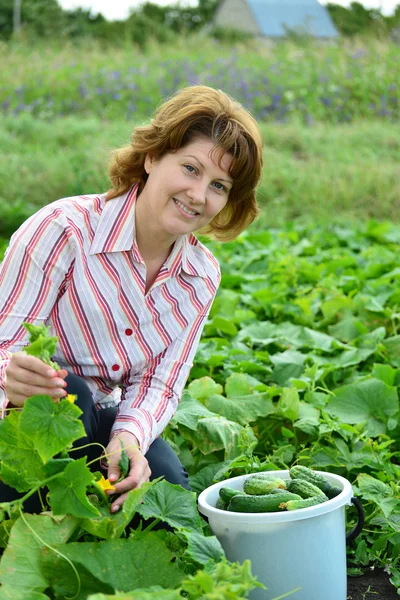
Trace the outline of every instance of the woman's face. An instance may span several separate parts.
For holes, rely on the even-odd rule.
[[[173,153],[168,153],[157,160],[147,154],[145,162],[145,168],[148,178],[138,200],[139,203],[144,202],[141,207],[143,212],[152,219],[154,227],[168,236],[177,237],[199,229],[210,223],[215,216],[224,208],[228,201],[229,195],[233,182],[229,174],[232,158],[231,154],[224,154],[219,167],[218,160],[218,152],[211,153],[216,149],[212,141],[204,137],[200,137]]]

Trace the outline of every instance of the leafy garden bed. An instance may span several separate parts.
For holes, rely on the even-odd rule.
[[[361,498],[367,519],[363,530],[348,552],[349,576],[371,574],[371,566],[382,575],[382,587],[390,579],[394,597],[400,585],[400,447],[398,388],[400,381],[400,264],[400,227],[372,222],[353,229],[340,225],[328,228],[293,224],[282,230],[244,234],[238,241],[213,247],[222,265],[222,284],[203,335],[188,385],[176,414],[164,434],[188,470],[193,493],[159,480],[132,492],[121,513],[109,515],[107,500],[99,491],[97,479],[82,461],[73,461],[73,452],[54,459],[79,435],[77,420],[79,409],[66,400],[57,404],[40,402],[40,414],[33,398],[22,413],[13,412],[0,426],[1,475],[27,493],[47,479],[51,512],[33,515],[22,513],[18,504],[6,507],[0,530],[4,551],[0,564],[0,599],[85,598],[100,600],[107,597],[139,599],[158,598],[245,598],[255,584],[249,564],[233,565],[224,559],[221,547],[197,512],[195,494],[214,482],[230,476],[289,467],[295,463],[342,475],[351,481],[355,494]],[[142,520],[132,529],[126,528],[136,513]],[[40,435],[32,433],[32,421],[40,425]],[[353,524],[353,512],[348,512],[348,528]],[[162,521],[171,529],[156,529]],[[63,435],[54,436],[54,423]],[[362,580],[350,579],[349,596],[353,583]],[[55,438],[62,441],[48,445]]]
[[[400,438],[398,388],[400,382],[399,287],[400,268],[399,261],[400,228],[386,223],[369,222],[355,229],[341,225],[326,227],[296,224],[280,230],[244,235],[239,241],[214,247],[223,269],[222,286],[214,305],[200,345],[185,397],[167,431],[167,437],[178,451],[189,472],[192,489],[199,492],[212,482],[236,475],[270,469],[286,469],[295,462],[320,470],[330,471],[346,477],[353,485],[354,493],[362,499],[366,517],[364,530],[348,551],[349,575],[360,575],[371,566],[384,568],[394,586],[400,587],[400,495],[399,474]],[[349,511],[349,527],[354,519]]]

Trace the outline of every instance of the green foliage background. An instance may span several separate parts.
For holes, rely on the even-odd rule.
[[[45,37],[54,39],[59,36],[70,38],[90,37],[113,43],[120,43],[121,39],[132,41],[143,47],[150,36],[160,42],[172,41],[173,35],[190,33],[211,25],[212,18],[218,6],[218,0],[199,0],[197,6],[183,6],[177,2],[164,6],[149,2],[131,10],[131,15],[124,21],[108,22],[100,13],[96,15],[85,9],[63,10],[56,0],[23,0],[21,14],[23,36],[30,39]],[[345,36],[363,35],[383,37],[391,36],[397,38],[399,34],[400,20],[400,4],[392,16],[384,16],[379,9],[368,9],[358,2],[352,2],[348,8],[328,2],[327,9],[339,32]],[[13,0],[0,0],[0,39],[9,40],[13,32]],[[214,32],[219,36],[235,39],[235,33],[221,31]]]

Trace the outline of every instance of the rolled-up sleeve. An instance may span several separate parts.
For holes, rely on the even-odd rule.
[[[140,372],[134,374],[123,388],[119,410],[111,432],[112,436],[122,430],[131,432],[135,435],[139,442],[142,452],[146,453],[150,445],[163,431],[174,414],[176,410],[189,374],[202,332],[212,304],[213,297],[205,310],[198,315],[168,347]]]
[[[19,351],[28,344],[28,335],[22,324],[25,321],[38,325],[46,321],[62,291],[73,260],[64,218],[60,210],[45,207],[24,223],[12,237],[0,268],[0,408],[3,414],[7,400],[5,390],[5,372],[13,352]]]

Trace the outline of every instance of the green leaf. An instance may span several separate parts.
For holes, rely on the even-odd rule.
[[[239,424],[228,420],[221,416],[214,415],[214,416],[199,419],[196,430],[192,430],[181,428],[181,434],[190,439],[201,453],[206,455],[219,450],[225,450],[225,458],[232,458],[240,453],[238,446],[239,437],[243,427]]]
[[[399,508],[399,502],[398,498],[394,497],[391,487],[369,475],[362,472],[357,479],[357,485],[362,496],[367,500],[371,500],[377,504],[386,518],[390,516],[393,511]]]
[[[306,433],[311,436],[317,435],[318,433],[320,422],[320,411],[314,406],[303,401],[300,401],[299,406],[298,420],[294,421],[294,427]],[[319,394],[314,392],[314,394]]]
[[[34,591],[27,592],[25,591],[21,592],[12,587],[8,586],[5,586],[0,589],[0,600],[48,600],[50,596]]]
[[[277,325],[267,321],[265,322],[259,322],[243,328],[238,335],[238,340],[243,340],[247,339],[252,345],[257,344],[257,345],[266,346],[274,342],[283,344],[287,347],[295,343],[301,331],[301,327],[287,322]]]
[[[286,385],[292,377],[296,378],[300,377],[304,370],[304,366],[306,355],[304,355],[299,352],[293,350],[289,350],[282,353],[278,353],[270,356],[270,360],[274,365],[274,369],[272,375],[272,380],[282,386]]]
[[[281,433],[283,436],[284,437],[288,439],[295,437],[295,434],[289,429],[284,426],[282,426],[281,429]]]
[[[325,318],[330,320],[337,316],[345,311],[351,310],[353,303],[351,299],[346,296],[339,295],[325,301],[321,303],[321,310]]]
[[[53,546],[60,543],[66,543],[77,527],[77,521],[73,517],[64,516],[60,519],[44,514],[38,515],[24,514],[24,520],[20,517],[14,524],[11,531],[8,545],[1,559],[0,566],[0,575],[1,591],[5,598],[14,598],[14,590],[27,598],[31,592],[43,592],[48,586],[48,580],[43,571],[41,561],[41,552],[46,544]],[[40,538],[39,540],[34,531]]]
[[[207,465],[192,475],[189,475],[189,482],[191,490],[198,494],[200,493],[214,482],[214,477],[219,470],[228,466],[231,461],[218,461]]]
[[[48,482],[48,486],[50,494],[50,503],[54,514],[57,515],[69,514],[78,517],[89,517],[100,515],[100,511],[91,504],[86,495],[87,487],[93,482],[93,475],[85,464],[86,458],[81,458],[69,464],[58,478]]]
[[[386,432],[388,418],[396,414],[399,409],[399,405],[396,388],[388,386],[383,382],[376,379],[371,378],[335,389],[335,397],[330,400],[327,405],[327,410],[333,415],[339,418],[342,422],[352,424],[366,422],[366,431],[371,438]]]
[[[357,348],[343,351],[338,357],[334,357],[330,358],[330,362],[336,366],[342,368],[357,365],[366,360],[375,352],[375,349],[361,348]]]
[[[212,320],[207,323],[205,327],[205,334],[210,337],[216,335],[225,334],[229,336],[235,336],[238,332],[237,328],[233,322],[229,319],[219,316],[215,316]]]
[[[33,343],[42,337],[44,338],[48,338],[52,339],[49,332],[49,327],[43,323],[39,325],[35,325],[27,322],[23,322],[22,324],[27,331],[29,335],[29,339],[30,343]]]
[[[359,320],[361,319],[351,316],[347,316],[333,325],[328,328],[331,335],[344,342],[349,342],[357,338],[362,334],[368,333],[368,328]]]
[[[37,357],[50,366],[52,366],[56,370],[60,370],[57,364],[51,361],[51,358],[54,354],[56,349],[58,338],[56,337],[51,337],[49,333],[49,327],[43,324],[39,325],[39,326],[24,322],[23,325],[30,335],[30,344],[24,347],[24,351],[28,354]]]
[[[82,422],[78,419],[82,412],[79,407],[67,400],[63,400],[57,403],[49,396],[41,395],[37,395],[27,399],[21,414],[20,425],[20,429],[26,437],[32,441],[41,459],[45,462],[69,446],[76,440],[85,436],[85,432]]]
[[[164,480],[157,483],[148,490],[144,499],[143,503],[138,506],[137,510],[145,519],[154,518],[160,519],[175,528],[185,528],[191,531],[202,531],[203,522],[197,510],[196,494],[185,489],[178,485],[174,485]]]
[[[228,377],[226,381],[225,388],[226,396],[229,398],[251,395],[252,390],[247,377],[243,374],[235,373]]]
[[[213,394],[221,394],[223,390],[222,386],[214,381],[212,378],[207,376],[202,378],[194,380],[189,384],[188,389],[191,396],[201,402],[205,402],[206,398]]]
[[[389,361],[393,367],[400,368],[400,334],[392,337],[385,339],[382,343]]]
[[[382,364],[378,364],[374,363],[371,375],[376,379],[379,379],[385,383],[389,386],[394,386],[395,384],[397,373],[400,371],[397,369],[393,369],[390,365]]]
[[[125,450],[123,442],[120,439],[121,451],[121,456],[118,465],[120,469],[121,473],[121,479],[124,479],[129,471],[129,468],[130,464],[128,456]]]
[[[196,598],[200,600],[235,600],[239,598],[246,598],[250,590],[257,586],[265,589],[264,585],[257,582],[256,578],[251,573],[251,564],[249,560],[244,561],[243,564],[237,563],[229,563],[225,559],[215,563],[208,563],[203,570],[199,570],[193,576],[189,576],[181,585],[184,591],[191,598]]]
[[[240,295],[236,292],[221,287],[213,303],[210,313],[211,318],[217,315],[224,317],[227,315],[232,315],[235,311],[239,303],[240,299]]]
[[[152,483],[143,483],[140,488],[136,489],[130,491],[120,510],[116,513],[110,513],[110,507],[100,503],[95,506],[100,513],[98,517],[85,518],[79,521],[80,527],[92,535],[105,539],[116,539],[120,537],[131,521],[148,489],[154,484]]]
[[[147,589],[147,591],[136,589],[126,594],[122,593],[118,593],[115,595],[96,594],[88,596],[87,600],[159,600],[183,600],[179,590],[164,590],[158,586],[153,586]]]
[[[390,487],[381,481],[365,473],[361,473],[357,478],[357,485],[363,495],[367,499],[380,499],[381,497],[390,496],[392,495],[392,491]]]
[[[334,350],[340,343],[338,342],[332,337],[324,333],[308,328],[302,328],[300,335],[298,337],[298,346],[305,348],[312,348],[321,350],[326,352],[330,352]]]
[[[21,413],[17,411],[12,411],[4,420],[0,420],[0,458],[1,464],[0,477],[6,484],[10,485],[20,492],[25,492],[38,485],[45,479],[45,475],[43,467],[43,463],[33,443],[20,429],[20,421]],[[15,476],[15,472],[19,474],[18,480]]]
[[[55,474],[63,472],[65,469],[74,459],[70,458],[57,458],[55,459],[50,459],[44,466],[44,470],[46,477],[50,477]]]
[[[292,387],[293,388],[283,388],[278,403],[277,408],[284,418],[291,420],[293,423],[298,417],[300,405],[299,395],[296,388]]]
[[[184,393],[177,410],[172,420],[171,424],[180,424],[193,430],[197,429],[198,422],[201,417],[214,416],[214,414],[207,409],[201,402],[191,397],[188,393]]]
[[[43,553],[43,570],[57,596],[62,598],[75,596],[75,600],[85,600],[89,595],[97,592],[102,593],[128,592],[136,588],[148,588],[157,585],[163,588],[176,588],[184,576],[176,562],[172,562],[174,555],[159,538],[155,532],[150,532],[146,534],[127,539],[101,541],[96,543],[88,542],[70,543],[56,548],[72,561],[78,571],[81,581],[81,592],[76,596],[77,591],[76,578],[71,567],[63,558],[47,549]]]
[[[268,393],[261,394],[253,394],[241,397],[236,397],[226,398],[220,395],[212,395],[206,401],[206,407],[213,412],[223,416],[230,421],[234,421],[243,425],[256,420],[260,417],[264,417],[277,411]]]
[[[241,324],[250,322],[256,320],[257,316],[255,312],[251,310],[247,309],[238,309],[236,310],[235,310],[233,314],[234,314],[233,319],[236,324]]]
[[[186,541],[188,545],[186,553],[198,563],[205,564],[209,561],[219,562],[221,560],[225,557],[224,551],[218,539],[214,536],[206,536],[195,532],[182,529],[177,532],[178,537],[182,538]]]

